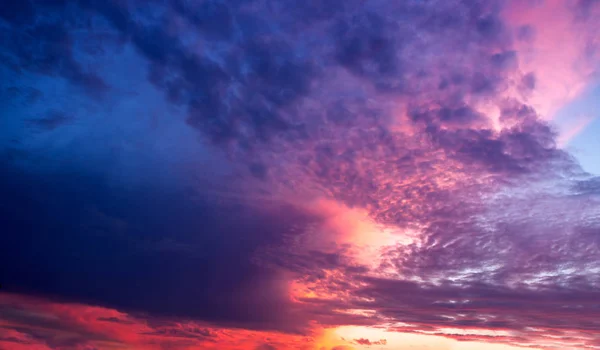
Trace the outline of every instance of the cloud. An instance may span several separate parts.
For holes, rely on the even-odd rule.
[[[104,1],[86,0],[73,3],[31,1],[2,5],[3,70],[10,78],[0,91],[10,110],[3,115],[1,138],[4,177],[0,189],[4,234],[0,238],[0,272],[6,291],[48,298],[48,303],[30,304],[48,312],[34,315],[11,305],[3,339],[18,344],[74,347],[93,342],[122,343],[177,347],[218,346],[232,329],[253,340],[233,348],[288,348],[288,343],[262,337],[267,330],[295,334],[293,341],[317,328],[346,325],[379,326],[391,331],[445,336],[454,339],[531,345],[561,342],[573,347],[597,345],[597,298],[600,219],[597,179],[582,171],[574,158],[559,147],[562,140],[549,121],[555,107],[570,100],[595,77],[597,25],[583,14],[598,11],[595,2],[415,1],[198,1]],[[87,329],[73,314],[88,305],[100,306]],[[358,345],[395,346],[389,342],[356,335]],[[126,328],[132,339],[105,330]],[[64,338],[50,335],[53,328],[69,334]],[[60,308],[66,301],[80,306]]]
[[[38,119],[34,119],[30,120],[31,124],[39,129],[44,130],[50,131],[69,123],[72,119],[71,117],[63,114],[63,113],[56,111],[50,111],[45,117]]]
[[[298,55],[285,39],[278,39],[275,32],[243,38],[241,43],[237,43],[234,50],[231,42],[224,54],[213,53],[219,57],[196,54],[193,49],[183,44],[175,33],[170,32],[159,23],[145,26],[129,19],[135,15],[128,7],[115,2],[85,2],[87,8],[101,14],[149,60],[151,81],[162,89],[173,102],[188,107],[188,122],[193,126],[205,131],[212,140],[219,143],[227,142],[233,139],[268,140],[271,134],[288,130],[293,126],[278,113],[307,92],[313,72],[313,65],[306,59]],[[187,8],[193,5],[173,0],[168,8],[174,13],[163,18],[167,22],[176,20],[171,16],[183,15],[193,26],[207,36],[199,41],[214,38],[220,41],[231,37],[234,9],[220,2],[204,2],[198,6],[207,8]],[[266,21],[253,15],[250,19],[259,23]],[[274,40],[265,41],[266,34],[273,35]],[[207,13],[206,19],[200,15],[188,15],[194,13]],[[246,28],[235,28],[236,33]]]
[[[128,310],[175,316],[209,319],[218,323],[244,324],[251,328],[279,328],[295,331],[302,329],[302,315],[292,311],[285,286],[285,279],[276,272],[251,264],[252,254],[257,247],[277,242],[279,234],[294,225],[302,225],[311,217],[291,209],[238,207],[234,204],[228,209],[214,202],[197,202],[184,193],[172,194],[133,191],[126,195],[127,200],[115,206],[111,199],[122,190],[109,190],[92,178],[65,182],[61,173],[52,175],[46,174],[44,183],[34,175],[2,183],[2,193],[6,201],[2,208],[7,235],[4,239],[2,259],[22,267],[15,269],[3,265],[3,283],[6,289],[58,297]],[[63,195],[52,195],[52,209],[39,201],[58,189]],[[86,208],[99,208],[104,216],[86,215]],[[83,283],[79,278],[95,270],[96,278]],[[105,225],[106,216],[128,224]],[[25,263],[32,254],[38,255],[37,262]],[[44,271],[44,279],[38,279],[35,271]],[[26,218],[40,215],[39,220],[32,222]],[[35,245],[28,243],[31,236],[35,237]],[[171,222],[177,222],[179,229],[173,229]],[[82,197],[84,191],[91,195]]]
[[[69,32],[73,18],[69,17],[61,21],[51,15],[45,14],[43,9],[38,7],[29,1],[24,1],[18,5],[3,5],[2,18],[9,23],[9,28],[3,28],[1,34],[5,43],[2,54],[5,61],[5,65],[18,72],[28,71],[51,76],[57,75],[83,88],[90,93],[96,95],[106,90],[107,86],[101,78],[81,65],[75,57],[74,48],[74,40]]]
[[[273,346],[269,344],[262,344],[262,345],[257,346],[255,350],[275,350],[277,349]]]
[[[519,64],[524,71],[528,71],[535,75],[536,88],[531,90],[531,94],[528,99],[530,104],[546,119],[552,119],[560,107],[571,101],[579,95],[587,85],[593,81],[594,73],[597,69],[597,40],[589,35],[591,29],[594,25],[587,18],[599,10],[596,1],[572,1],[562,2],[553,0],[541,5],[534,2],[512,2],[506,7],[505,17],[510,26],[520,26],[526,40],[518,40],[513,44],[519,54]],[[566,43],[569,47],[555,45],[557,40]]]
[[[279,347],[263,343],[264,339],[269,339],[272,344],[286,344],[287,348],[308,350],[310,341],[300,336],[275,333],[219,328],[189,321],[175,321],[156,318],[139,317],[112,309],[71,303],[57,303],[42,299],[3,293],[0,299],[0,345],[17,349],[78,349],[99,348],[142,347],[146,349],[188,349],[201,347],[208,349],[274,349]]]
[[[371,341],[368,339],[364,338],[360,338],[358,339],[354,339],[354,343],[355,342],[360,345],[365,345],[369,346],[374,345],[385,345],[387,344],[387,340],[383,339],[375,341]]]

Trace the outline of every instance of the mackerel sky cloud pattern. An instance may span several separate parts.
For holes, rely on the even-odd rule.
[[[597,115],[558,115],[559,111],[600,84],[599,0],[448,0],[347,0],[343,1],[233,0],[22,0],[0,4],[0,168],[0,349],[518,349],[600,349],[600,176],[584,171],[577,157],[563,146],[592,125]]]

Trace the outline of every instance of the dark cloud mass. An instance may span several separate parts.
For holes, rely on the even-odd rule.
[[[290,306],[282,283],[275,272],[255,267],[249,263],[253,250],[262,244],[277,242],[279,235],[290,230],[290,226],[316,219],[290,208],[275,208],[276,212],[263,212],[242,206],[194,200],[178,192],[166,193],[144,190],[109,189],[104,182],[92,176],[78,175],[76,183],[68,184],[65,173],[45,174],[45,180],[31,176],[5,183],[2,187],[4,226],[11,233],[2,247],[2,274],[10,286],[21,292],[47,295],[60,299],[70,299],[102,305],[169,316],[194,317],[236,325],[248,322],[247,327],[287,328],[291,331],[303,326],[300,317],[279,319]],[[270,312],[271,307],[280,310],[276,315]],[[94,279],[86,278],[93,271]],[[33,216],[39,217],[34,221],[28,220]]]
[[[399,348],[394,333],[444,337],[448,339],[555,349],[593,349],[600,346],[600,178],[584,171],[560,138],[581,126],[564,131],[551,122],[554,103],[561,103],[549,81],[587,87],[598,75],[598,25],[590,18],[599,11],[598,1],[403,1],[122,0],[4,1],[0,6],[0,173],[0,284],[0,348],[77,349],[135,347],[165,349],[276,349]],[[335,336],[337,343],[326,342],[330,330],[346,326],[381,332]],[[569,44],[560,54],[547,48],[554,42]]]

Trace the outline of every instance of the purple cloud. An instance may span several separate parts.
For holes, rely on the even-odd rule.
[[[310,337],[316,329],[353,325],[472,341],[583,348],[597,346],[600,236],[600,187],[598,177],[584,172],[574,157],[560,146],[561,131],[551,123],[552,112],[593,80],[598,67],[597,24],[589,18],[600,9],[594,1],[527,3],[508,1],[306,1],[145,1],[28,1],[0,6],[3,76],[0,99],[5,106],[0,142],[4,178],[0,184],[4,236],[0,240],[0,275],[8,292],[44,297],[53,302],[76,302],[124,312],[96,317],[93,327],[136,327],[142,343],[119,337],[118,342],[149,345],[161,337],[176,347],[223,343],[222,329],[252,332],[280,332]],[[39,338],[49,347],[75,347],[89,342],[116,341],[110,334],[30,316],[10,306],[2,341],[23,344]],[[244,348],[285,348],[286,344],[251,334]],[[392,347],[392,342],[356,334],[353,345]],[[48,335],[53,328],[74,331],[69,343]],[[179,326],[177,320],[190,320],[204,326]],[[169,325],[139,326],[140,319]],[[566,97],[559,85],[574,87]],[[547,26],[550,17],[559,31]]]

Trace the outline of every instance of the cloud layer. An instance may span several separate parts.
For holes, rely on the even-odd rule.
[[[600,184],[598,177],[584,172],[573,157],[560,147],[565,137],[582,128],[577,115],[566,128],[552,123],[553,113],[598,79],[598,1],[304,1],[147,1],[24,1],[0,5],[2,56],[0,156],[2,160],[1,198],[0,281],[8,294],[2,294],[1,342],[41,348],[108,348],[122,344],[168,348],[304,348],[335,347],[398,348],[391,340],[356,335],[340,344],[319,344],[320,331],[343,326],[376,328],[394,332],[544,348],[599,348]],[[66,336],[52,336],[53,328]]]

